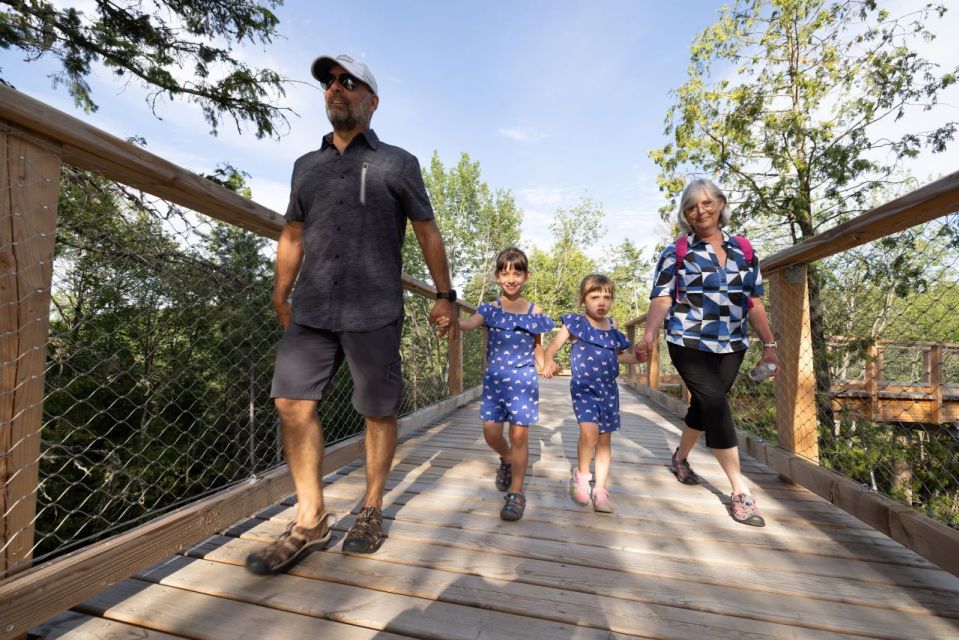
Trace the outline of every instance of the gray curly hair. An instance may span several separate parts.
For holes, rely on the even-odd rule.
[[[713,182],[706,178],[697,178],[688,183],[682,193],[677,214],[677,223],[685,234],[693,233],[693,229],[686,219],[684,213],[691,205],[695,204],[704,191],[713,199],[721,199],[723,204],[719,218],[719,228],[725,227],[730,222],[730,213],[727,198],[720,188]]]

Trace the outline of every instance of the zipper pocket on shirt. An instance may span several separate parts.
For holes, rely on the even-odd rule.
[[[364,161],[361,171],[360,192],[359,196],[360,204],[365,206],[366,192],[366,179],[368,168],[368,163]]]

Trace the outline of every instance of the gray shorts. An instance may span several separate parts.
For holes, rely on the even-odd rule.
[[[399,410],[403,389],[400,352],[402,322],[401,318],[388,325],[374,330],[362,332],[339,332],[312,328],[290,322],[278,346],[271,393],[272,398],[321,400],[328,385],[345,358],[353,380],[352,405],[362,416],[382,416],[395,415]]]

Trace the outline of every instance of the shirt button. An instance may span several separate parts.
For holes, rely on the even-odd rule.
[[[333,281],[333,285],[336,286],[334,285],[338,285],[338,281]]]

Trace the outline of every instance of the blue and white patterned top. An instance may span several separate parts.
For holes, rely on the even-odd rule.
[[[727,258],[725,269],[721,266],[711,245],[691,233],[688,237],[688,249],[680,275],[676,300],[666,317],[664,324],[666,341],[680,346],[717,353],[729,353],[748,349],[748,298],[764,296],[764,290],[758,257],[754,255],[752,264],[748,265],[739,245],[724,230],[723,237]],[[650,298],[673,296],[676,286],[676,257],[675,246],[672,242],[662,252],[656,268]]]
[[[610,318],[611,328],[604,330],[593,327],[586,316],[581,314],[564,314],[561,319],[571,336],[577,339],[573,344],[571,350],[571,371],[574,378],[589,380],[613,380],[619,375],[619,366],[617,354],[631,346],[627,337],[614,327]]]

